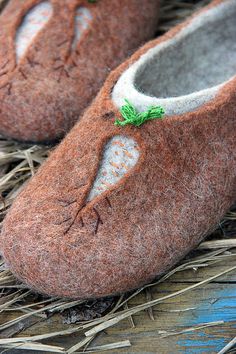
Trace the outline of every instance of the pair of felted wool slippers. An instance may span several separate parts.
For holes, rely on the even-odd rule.
[[[236,193],[236,17],[236,0],[215,0],[207,7],[160,38],[148,43],[110,74],[98,95],[70,132],[15,201],[4,222],[0,244],[6,262],[17,276],[35,290],[51,295],[75,298],[99,297],[134,289],[166,271],[201,241],[216,225],[235,199]],[[33,1],[27,1],[19,7],[17,2],[13,0],[1,18],[1,65],[6,72],[1,78],[1,132],[14,138],[34,141],[55,140],[71,127],[97,90],[107,73],[107,68],[113,67],[133,48],[153,33],[156,19],[157,1],[147,1],[143,10],[143,1],[132,0],[126,1],[101,0],[93,4],[75,1],[53,1],[40,4],[50,20],[27,47],[30,41],[20,39],[23,32],[27,33]],[[16,26],[27,11],[21,26],[15,36]],[[79,31],[72,26],[79,23]],[[18,50],[13,50],[13,39]]]

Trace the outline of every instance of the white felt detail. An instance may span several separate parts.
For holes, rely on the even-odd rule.
[[[116,106],[120,108],[124,103],[124,98],[127,98],[135,106],[138,111],[143,111],[152,105],[160,105],[165,109],[166,115],[182,114],[194,110],[203,104],[214,98],[220,88],[234,77],[236,73],[236,0],[228,0],[204,12],[192,20],[188,26],[184,28],[175,36],[171,39],[157,45],[149,50],[143,55],[121,75],[112,92],[112,98]]]
[[[52,4],[48,1],[43,1],[31,9],[29,11],[24,17],[22,22],[18,29],[17,29],[15,41],[16,43],[16,54],[17,62],[23,56],[35,37],[38,33],[46,24],[49,20],[52,15],[53,11]]]
[[[103,157],[99,168],[98,173],[93,186],[88,197],[88,201],[90,201],[95,197],[110,188],[114,185],[132,169],[136,164],[139,158],[139,148],[136,142],[131,138],[124,136],[115,136],[107,143],[104,149]]]
[[[75,22],[75,34],[74,39],[72,44],[72,48],[75,49],[80,39],[82,34],[88,27],[92,19],[92,15],[89,9],[85,7],[79,7],[76,9]]]

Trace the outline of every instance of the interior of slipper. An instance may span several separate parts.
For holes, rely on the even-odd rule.
[[[203,12],[197,16],[186,26],[170,39],[162,42],[149,50],[136,62],[127,69],[121,76],[114,88],[112,94],[113,102],[120,108],[124,103],[124,99],[128,99],[139,111],[144,111],[150,106],[159,105],[163,107],[167,116],[186,113],[194,110],[215,97],[222,86],[236,75],[236,0],[228,0]]]
[[[236,1],[231,1],[222,8],[219,6],[207,15],[202,16],[169,42],[169,45],[159,49],[141,66],[136,75],[134,83],[137,89],[148,95],[160,97],[173,97],[190,94],[194,92],[206,89],[220,84],[230,79],[236,72]]]

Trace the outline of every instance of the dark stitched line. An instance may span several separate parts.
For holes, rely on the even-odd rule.
[[[71,57],[71,61],[74,67],[77,67],[77,64],[73,57]]]
[[[96,235],[98,231],[99,223],[99,219],[97,219],[94,233]]]
[[[99,212],[98,214],[97,208],[96,210],[94,206],[93,209],[95,213],[101,224],[103,224],[103,222],[101,218]]]
[[[72,219],[72,217],[68,217],[68,218],[60,222],[54,224],[57,225],[61,225]]]
[[[8,92],[7,90],[8,95],[11,95],[12,85],[12,83],[7,83],[1,87],[0,88],[1,89],[6,88],[7,86]]]
[[[27,76],[26,75],[20,67],[19,69],[18,69],[21,74],[25,80],[27,80]]]
[[[63,41],[58,43],[57,46],[59,47],[67,43],[68,41],[68,39],[64,40]]]
[[[70,78],[70,76],[68,72],[66,69],[65,69],[64,64],[61,68],[58,79],[57,80],[58,83],[60,83],[61,79],[63,75],[64,73],[67,78]],[[56,70],[59,69],[58,67]]]
[[[8,95],[11,95],[12,87],[12,83],[9,83],[8,88]]]
[[[97,210],[93,207],[93,209],[97,217],[97,221],[95,227],[95,232],[94,230],[95,235],[97,234],[99,226],[99,224],[103,224],[103,222],[100,216],[100,215]]]
[[[110,208],[112,208],[112,206],[110,200],[109,201],[108,197],[105,197],[106,200]]]
[[[9,62],[10,62],[9,58],[3,65],[1,68],[1,70],[4,70]]]
[[[70,76],[68,71],[65,67],[64,70],[64,72],[67,77],[69,78]]]
[[[8,73],[7,69],[6,71],[0,72],[0,77],[6,75]]]
[[[76,214],[68,228],[65,230],[64,235],[66,235],[70,230],[74,224],[78,216],[81,211],[85,206],[84,204],[79,210],[78,208],[78,212],[77,210]]]
[[[26,57],[26,58],[28,62],[31,67],[36,67],[34,66],[39,65],[41,64],[33,60],[28,57]]]
[[[66,207],[67,207],[77,202],[77,199],[70,201],[66,201],[61,199],[57,199],[57,200],[59,203],[63,203],[65,208]]]
[[[56,71],[63,68],[64,66],[64,64],[60,64],[60,65],[52,68]]]

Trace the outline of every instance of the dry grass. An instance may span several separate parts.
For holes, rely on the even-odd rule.
[[[98,347],[89,346],[96,335],[105,329],[115,325],[127,317],[133,327],[132,316],[138,312],[147,309],[151,320],[153,318],[152,307],[163,302],[167,299],[177,297],[198,287],[203,287],[208,283],[225,274],[236,271],[236,265],[207,279],[190,285],[181,290],[156,299],[151,299],[149,295],[149,289],[167,280],[175,274],[180,272],[184,275],[185,271],[191,269],[195,270],[204,267],[211,267],[217,263],[222,264],[228,259],[236,261],[236,251],[232,248],[236,246],[236,211],[234,207],[225,217],[220,224],[218,229],[180,264],[156,282],[149,284],[133,293],[110,299],[97,300],[97,312],[89,318],[83,317],[76,326],[65,326],[65,330],[54,332],[52,327],[45,335],[24,336],[25,329],[58,313],[67,311],[79,305],[83,307],[88,302],[82,301],[71,301],[53,298],[47,298],[34,294],[22,284],[17,281],[9,270],[5,269],[4,262],[0,260],[0,311],[3,319],[5,314],[12,313],[12,320],[0,324],[0,345],[5,353],[13,348],[22,349],[24,353],[29,350],[68,354],[85,352],[90,353],[127,347],[131,345],[128,340]],[[0,142],[0,226],[7,211],[22,188],[35,173],[37,169],[47,157],[50,147],[22,144],[6,140],[2,138]],[[192,13],[196,9],[210,1],[192,1],[164,0],[162,7],[161,22],[157,33],[162,33]],[[48,344],[44,344],[44,340],[48,340],[69,335],[73,333],[78,333],[80,341],[70,349]],[[206,327],[219,325],[222,321],[203,324],[199,326],[188,328],[180,332],[159,333],[160,338],[191,332]],[[146,300],[143,304],[129,308],[129,301],[143,291],[146,293]],[[228,346],[226,350],[230,349],[235,343],[235,338]],[[3,1],[0,0],[0,8]],[[20,333],[20,337],[16,336]]]

